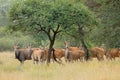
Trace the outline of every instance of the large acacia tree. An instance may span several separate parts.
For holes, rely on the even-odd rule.
[[[20,2],[13,5],[10,10],[9,13],[9,19],[10,21],[9,30],[13,31],[20,30],[24,32],[26,32],[34,34],[34,35],[38,33],[46,34],[50,42],[48,54],[48,57],[47,62],[50,63],[50,56],[53,49],[53,47],[55,40],[56,36],[61,32],[69,32],[72,30],[77,33],[79,33],[80,40],[85,48],[85,49],[87,53],[87,48],[85,44],[84,39],[85,31],[88,31],[92,29],[91,26],[93,26],[95,21],[94,22],[94,18],[91,12],[83,5],[79,2],[79,3],[73,0],[74,1],[69,0],[63,1],[65,0],[25,0],[24,2],[24,0]],[[55,57],[54,58],[56,61]],[[88,55],[88,53],[86,54]],[[88,58],[88,56],[86,57]]]

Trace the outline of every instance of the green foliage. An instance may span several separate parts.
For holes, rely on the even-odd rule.
[[[30,44],[34,45],[35,47],[36,45],[36,44],[34,40],[35,39],[30,38],[29,36],[15,37],[8,35],[10,36],[5,36],[1,38],[0,39],[0,51],[12,50],[13,52],[13,46],[17,44],[18,44],[22,47],[26,47]],[[37,46],[38,46],[38,45],[37,44]]]
[[[16,43],[18,41],[21,43],[28,44],[28,42],[35,44],[35,46],[39,46],[41,44],[48,43],[48,36],[42,32],[41,31],[41,27],[46,29],[44,30],[48,30],[48,28],[53,28],[51,29],[55,30],[59,24],[60,26],[59,30],[61,31],[56,37],[57,39],[55,43],[55,47],[59,47],[57,46],[63,47],[63,42],[66,40],[70,41],[72,46],[79,46],[81,45],[80,40],[80,36],[78,32],[78,25],[80,25],[80,27],[85,27],[83,28],[84,38],[86,43],[88,47],[95,46],[99,46],[104,43],[108,47],[120,47],[120,39],[119,41],[120,32],[119,34],[120,28],[120,1],[118,0],[0,0],[0,25],[8,24],[7,15],[8,9],[9,11],[8,15],[10,23],[8,28],[5,31],[3,27],[0,30],[0,38],[1,36],[0,43],[3,47],[4,46],[7,41],[8,44],[9,45],[13,45],[11,37],[13,36],[17,37],[17,41],[13,41]],[[96,20],[96,16],[100,19],[101,20]],[[99,26],[95,26],[99,23],[102,24]],[[25,32],[22,35],[20,31]],[[50,34],[52,35],[53,33],[51,30]],[[27,36],[28,34],[33,36]],[[17,31],[18,32],[13,32],[13,31]],[[25,35],[25,38],[22,36]],[[30,39],[32,38],[33,42]],[[92,10],[93,12],[89,11]],[[30,40],[30,41],[28,41],[26,40]],[[8,36],[5,35],[10,35]]]
[[[120,33],[120,1],[118,0],[87,0],[88,2],[88,4],[86,5],[88,5],[90,9],[94,11],[98,17],[99,18],[101,19],[101,25],[93,30],[89,36],[90,37],[88,37],[91,42],[95,45],[100,46],[101,44],[105,44],[106,46],[106,47],[110,48],[111,46],[111,48],[116,47],[120,47],[120,37],[119,39]]]
[[[120,45],[120,37],[119,39],[120,33],[120,1],[118,0],[113,0],[109,1],[111,0],[106,0],[106,2],[104,5],[103,3],[101,15],[102,17],[101,16],[102,22],[102,24],[100,29],[99,30],[100,33],[97,35],[102,37],[98,38],[99,39],[103,42],[102,43],[106,44],[107,47],[120,47],[119,43]]]
[[[0,26],[4,26],[8,25],[8,21],[7,14],[11,4],[15,1],[20,1],[18,0],[0,0]]]
[[[17,44],[20,44],[22,48],[23,47],[26,47],[30,44],[34,45],[32,46],[38,46],[36,47],[41,46],[39,45],[35,42],[34,37],[33,39],[30,35],[26,35],[20,32],[19,31],[8,34],[10,33],[6,32],[6,27],[1,27],[0,30],[0,51],[11,50],[13,51],[13,46]]]
[[[44,29],[45,31],[49,29],[52,29],[52,31],[56,31],[55,30],[59,25],[60,27],[58,31],[58,32],[61,31],[64,33],[62,34],[66,33],[70,35],[75,36],[76,39],[79,40],[78,37],[79,39],[78,29],[78,25],[81,25],[79,26],[84,27],[84,33],[89,32],[89,30],[93,29],[92,25],[96,25],[97,21],[96,21],[95,17],[91,11],[89,11],[89,9],[80,2],[82,1],[66,0],[54,0],[56,1],[48,0],[26,0],[18,3],[15,3],[11,8],[9,12],[9,17],[10,23],[9,30],[14,31],[18,30],[25,31],[29,33],[31,33],[37,37],[38,36],[39,36],[38,40],[39,40],[41,33],[41,29]],[[44,39],[46,39],[46,36],[42,33]],[[68,39],[66,37],[66,36],[62,38]],[[50,34],[53,34],[53,32],[50,32]]]

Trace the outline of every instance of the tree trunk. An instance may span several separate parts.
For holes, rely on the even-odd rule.
[[[83,27],[80,27],[79,25],[79,33],[80,41],[81,41],[83,48],[84,46],[85,56],[85,57],[86,62],[89,58],[89,52],[86,45],[84,41],[84,34]]]
[[[54,53],[54,48],[53,47],[57,33],[61,32],[59,31],[58,31],[60,26],[58,24],[58,28],[57,26],[56,30],[50,28],[49,27],[48,32],[46,32],[49,38],[50,44],[49,48],[48,53],[47,63],[49,64],[50,63],[50,59],[52,51],[53,51],[53,58],[57,63],[61,63],[59,62],[58,62]],[[50,32],[52,31],[53,32],[53,36],[51,36]]]
[[[50,60],[52,49],[52,45],[50,41],[50,44],[48,52],[47,64],[51,63],[50,62]]]
[[[48,54],[47,63],[50,63],[51,54],[53,50],[54,41],[51,40],[50,42],[49,51],[48,49]]]
[[[83,47],[84,47],[85,55],[85,59],[87,62],[89,58],[89,54],[88,49],[84,41],[84,39],[80,39]]]
[[[54,41],[56,40],[52,40],[51,39],[49,48],[48,53],[47,64],[51,63],[50,62],[50,58],[53,53],[53,57],[54,61],[58,62],[57,63],[61,63],[57,61],[54,51],[53,44],[54,46]],[[52,53],[52,51],[53,51],[53,52]]]

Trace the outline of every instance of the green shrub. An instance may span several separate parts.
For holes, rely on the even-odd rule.
[[[34,45],[38,45],[37,44],[34,38],[29,35],[26,35],[18,31],[13,33],[7,33],[5,29],[5,27],[1,27],[0,30],[0,51],[13,50],[13,46],[17,44],[18,44],[22,47],[26,47],[30,44],[36,46]]]
[[[11,50],[13,50],[13,46],[17,44],[18,44],[22,47],[26,47],[30,44],[36,45],[35,44],[34,38],[33,40],[32,38],[28,36],[14,37],[12,35],[10,36],[11,35],[0,38],[0,51]]]

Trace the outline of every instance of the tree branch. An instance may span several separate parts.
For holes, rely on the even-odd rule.
[[[48,28],[47,32],[48,31],[47,33],[46,33],[50,41],[52,41],[52,38],[50,34],[51,28]]]
[[[59,32],[58,31],[60,27],[59,23],[55,31],[55,32]]]
[[[51,28],[49,26],[47,30],[46,28],[41,26],[41,25],[37,23],[36,25],[40,26],[38,27],[40,28],[34,28],[39,32],[43,31],[48,37],[50,41],[52,40],[50,34]]]
[[[62,31],[63,30],[59,30],[60,26],[59,23],[57,27],[56,29],[57,30],[55,30],[51,28],[51,30],[54,31],[52,32],[56,34]]]

